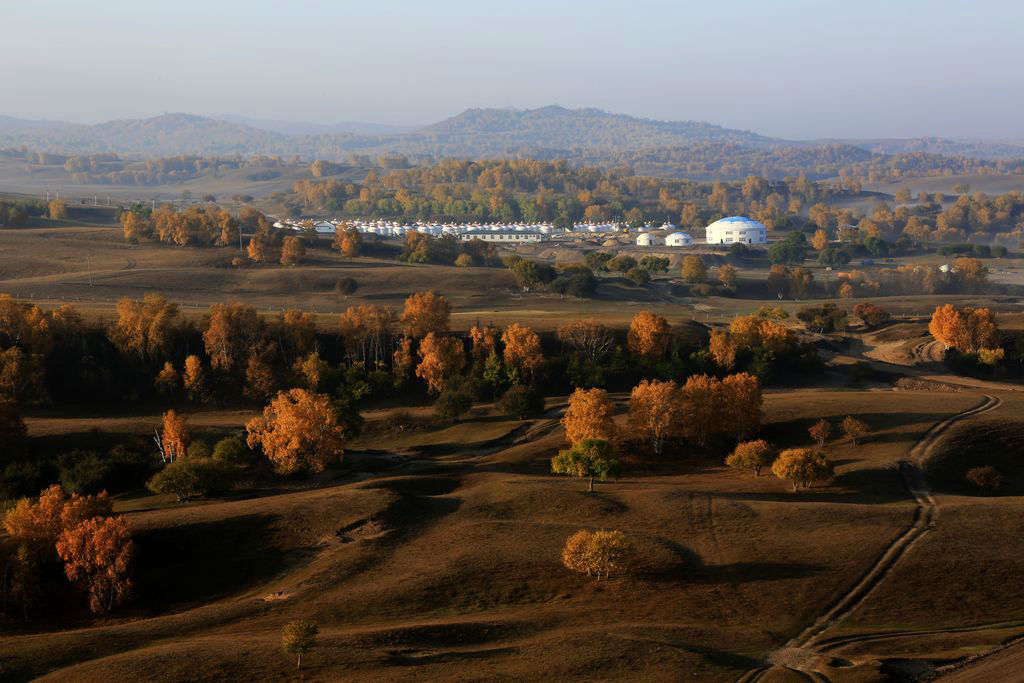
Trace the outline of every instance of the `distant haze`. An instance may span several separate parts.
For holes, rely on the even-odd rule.
[[[408,127],[435,122],[471,107],[594,107],[660,120],[697,120],[789,139],[936,136],[1020,140],[1024,135],[1020,114],[1024,98],[1024,43],[1018,35],[1024,20],[1024,3],[984,1],[823,3],[819,1],[591,2],[448,0],[442,2],[210,1],[147,2],[42,0],[3,3],[4,38],[0,43],[0,114],[30,119],[59,119],[88,123],[182,111],[211,116],[244,117],[289,126],[294,122],[342,126],[340,132],[372,133],[366,124]]]

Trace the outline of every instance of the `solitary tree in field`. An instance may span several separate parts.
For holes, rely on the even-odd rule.
[[[556,474],[563,474],[580,477],[589,477],[589,491],[593,492],[595,478],[604,481],[610,477],[617,477],[619,470],[619,461],[615,458],[613,446],[607,441],[596,439],[587,439],[565,450],[560,451],[552,460],[552,472]]]
[[[623,572],[627,570],[635,550],[632,544],[623,532],[616,530],[605,530],[594,532],[580,530],[568,538],[562,553],[563,565],[570,570],[582,573],[586,572],[590,577],[596,575],[599,580],[602,574],[609,579],[612,572]]]
[[[734,450],[725,460],[725,464],[735,469],[752,471],[758,477],[763,468],[770,467],[775,457],[775,451],[764,439],[739,443]]]
[[[851,416],[847,416],[841,423],[842,430],[845,436],[851,439],[855,446],[859,441],[871,431],[869,427],[865,422]]]
[[[819,447],[823,447],[832,432],[832,428],[829,422],[824,419],[821,419],[810,427],[808,431],[812,439],[816,442]]]
[[[311,652],[316,645],[319,632],[318,626],[312,623],[301,620],[296,620],[285,625],[283,629],[282,646],[285,652],[297,655],[297,668],[301,669],[301,663],[302,655]]]
[[[604,389],[589,389],[577,388],[569,399],[569,404],[561,421],[565,429],[567,441],[574,445],[588,439],[611,440],[616,436],[616,427],[613,420],[614,405]]]
[[[815,450],[798,448],[782,451],[772,466],[772,473],[778,478],[790,481],[795,493],[800,487],[807,488],[813,483],[827,481],[833,476],[834,468],[823,452]]]

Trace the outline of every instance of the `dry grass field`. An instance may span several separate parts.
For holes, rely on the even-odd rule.
[[[1024,444],[1024,398],[1013,385],[954,377],[939,364],[922,318],[910,317],[873,333],[851,332],[843,344],[822,354],[837,366],[867,360],[876,371],[959,385],[960,391],[901,391],[881,379],[853,386],[836,371],[811,388],[766,391],[763,437],[782,448],[811,445],[807,430],[816,420],[858,416],[873,428],[860,446],[836,437],[825,446],[838,471],[832,483],[796,493],[774,476],[745,476],[723,467],[721,454],[693,450],[662,457],[625,452],[623,476],[587,494],[584,482],[551,476],[549,461],[566,440],[558,419],[566,397],[548,397],[545,416],[522,422],[482,403],[458,424],[431,423],[429,407],[402,408],[426,426],[398,434],[388,430],[395,408],[372,409],[343,469],[185,504],[139,492],[118,497],[115,510],[126,514],[138,547],[134,601],[107,619],[77,611],[58,623],[40,622],[5,634],[0,649],[0,679],[78,681],[216,679],[220,680],[607,679],[746,681],[899,681],[992,649],[1024,633],[1024,591],[1019,588]],[[507,269],[424,266],[371,258],[343,259],[330,249],[312,249],[307,265],[231,268],[232,250],[125,244],[117,227],[57,225],[0,231],[0,291],[49,305],[72,301],[92,320],[111,320],[117,298],[157,291],[180,303],[187,318],[198,320],[211,304],[237,298],[271,315],[291,306],[317,311],[325,328],[349,305],[376,303],[398,307],[415,290],[437,289],[452,303],[457,331],[481,321],[551,330],[568,319],[594,316],[623,327],[638,310],[653,310],[671,320],[726,321],[772,300],[673,297],[667,277],[645,291],[608,277],[593,300],[520,292]],[[92,411],[36,410],[26,420],[32,441],[72,440],[94,432],[148,439],[161,420],[159,410],[142,405]],[[634,572],[600,581],[571,574],[559,562],[563,542],[578,529],[626,531],[639,549]],[[1004,296],[894,297],[883,303],[897,313],[915,317],[948,300],[995,306],[1005,329],[1024,328],[1016,299]],[[318,622],[322,640],[300,673],[280,650],[281,626],[296,617]],[[256,410],[233,407],[189,411],[192,428],[211,435],[237,432]],[[1004,496],[981,496],[961,483],[966,467],[993,461],[1012,476]],[[972,666],[1007,671],[1019,650],[1011,647]],[[332,291],[338,276],[356,277],[359,291],[345,298]],[[793,312],[807,302],[784,301],[781,306]],[[741,270],[740,277],[763,278],[763,271]]]
[[[914,509],[895,465],[934,422],[979,402],[975,393],[804,390],[768,393],[764,434],[783,446],[805,444],[805,428],[818,419],[857,415],[874,426],[874,434],[859,447],[838,439],[827,447],[839,468],[834,484],[795,494],[776,478],[741,476],[696,453],[665,462],[631,458],[623,477],[588,495],[580,481],[551,477],[546,462],[565,438],[553,417],[520,424],[494,420],[489,412],[417,440],[378,438],[373,449],[401,455],[384,470],[258,497],[183,505],[135,498],[119,503],[137,536],[140,566],[136,606],[111,619],[82,624],[69,630],[6,637],[4,670],[13,680],[44,675],[53,680],[222,678],[226,680],[285,678],[293,673],[277,645],[281,624],[298,616],[320,623],[323,643],[310,658],[304,675],[319,679],[377,680],[550,677],[676,679],[682,670],[701,680],[735,680],[781,646],[844,594],[912,520]],[[997,525],[991,532],[1013,537],[1015,502],[963,496],[939,495],[940,523],[829,637],[992,625],[942,640],[941,657],[993,646],[1022,616],[1024,594],[1005,590],[1020,553],[998,542],[977,547],[979,525]],[[622,528],[637,540],[641,559],[634,575],[598,582],[567,573],[558,562],[564,539],[578,529]],[[909,636],[838,647],[838,680],[876,671],[879,656],[933,656],[936,641]],[[240,425],[245,415],[217,414],[197,420],[221,426]],[[108,427],[146,432],[155,416]],[[32,433],[47,433],[48,420],[30,422]],[[1007,399],[1002,410],[1017,411],[1018,399]]]

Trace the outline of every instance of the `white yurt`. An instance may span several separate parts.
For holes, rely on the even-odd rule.
[[[659,242],[658,236],[648,233],[642,233],[637,236],[636,241],[637,246],[656,246]]]
[[[666,237],[666,246],[681,247],[691,246],[693,243],[693,239],[688,233],[682,232],[674,232]]]
[[[706,240],[708,244],[728,244],[732,243],[763,244],[767,242],[767,229],[762,223],[743,216],[730,216],[714,222],[706,228]]]

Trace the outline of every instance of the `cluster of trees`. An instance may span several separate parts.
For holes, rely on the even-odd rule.
[[[755,315],[734,317],[727,329],[711,331],[708,353],[715,366],[725,371],[741,370],[758,376],[767,381],[780,371],[802,367],[808,368],[815,363],[817,356],[813,349],[799,343],[796,333],[783,322],[789,314],[779,309],[765,307]]]
[[[797,218],[805,206],[844,194],[842,190],[813,182],[802,175],[786,180],[770,180],[751,174],[741,182],[713,184],[633,175],[629,169],[603,170],[556,161],[519,160],[483,161],[446,160],[433,165],[393,170],[382,175],[372,168],[360,184],[333,179],[318,182],[301,180],[293,184],[291,204],[297,207],[312,207],[353,216],[369,216],[424,220],[481,221],[550,221],[561,228],[578,221],[623,220],[638,227],[646,222],[667,220],[689,227],[702,227],[718,217],[738,213],[749,215],[775,228]]]
[[[647,444],[655,455],[662,455],[667,440],[684,439],[700,447],[706,447],[718,439],[737,441],[759,430],[762,414],[761,382],[751,374],[739,373],[721,380],[707,375],[693,375],[681,386],[673,381],[643,380],[631,390],[627,416],[628,431],[622,432],[614,420],[615,406],[605,390],[578,388],[570,397],[568,406],[561,421],[570,446],[551,458],[552,473],[588,478],[591,492],[596,481],[618,476],[620,463],[616,455],[616,446],[629,440]]]
[[[87,595],[90,609],[96,613],[109,611],[126,600],[131,590],[131,566],[134,549],[130,532],[123,516],[112,516],[110,500],[105,493],[95,496],[66,495],[61,487],[56,485],[43,490],[36,501],[23,499],[3,517],[3,525],[13,544],[5,544],[0,588],[4,592],[4,608],[16,607],[27,621],[33,608],[47,600],[57,590],[55,578],[61,575]]]
[[[832,425],[823,418],[809,428],[809,434],[818,448],[791,448],[779,452],[763,439],[742,442],[725,458],[725,464],[735,470],[751,472],[758,477],[763,469],[769,468],[776,477],[790,482],[794,492],[816,483],[829,481],[834,475],[834,465],[822,450],[832,431]],[[852,416],[847,416],[841,423],[842,432],[855,445],[870,432],[870,427],[864,422]]]
[[[946,349],[955,349],[964,353],[976,353],[997,348],[999,343],[999,330],[993,313],[988,308],[956,308],[951,303],[935,308],[929,323],[929,331],[936,340],[943,344]]]
[[[0,200],[0,227],[22,226],[28,218],[47,215],[50,207],[44,202],[36,200]]]

